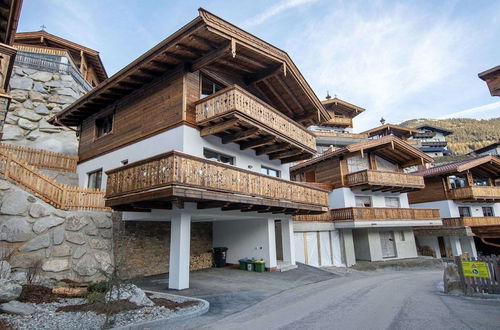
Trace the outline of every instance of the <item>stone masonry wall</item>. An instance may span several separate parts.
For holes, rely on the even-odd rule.
[[[161,274],[168,273],[169,264],[170,242],[170,223],[166,222],[150,221],[121,221],[120,214],[114,213],[117,215],[113,217],[114,229],[114,247],[116,263],[122,275],[128,278]],[[212,249],[212,223],[192,223],[191,230],[191,256],[200,255]]]
[[[102,270],[109,270],[113,261],[112,244],[112,229],[111,212],[99,212],[65,211],[57,209],[11,183],[0,178],[0,247],[10,247],[15,248],[15,253],[9,262],[14,270],[22,271],[33,265],[36,260],[42,260],[42,275],[49,278],[59,279],[70,279],[78,281],[94,281],[104,278]]]
[[[15,65],[10,82],[10,93],[12,100],[5,122],[2,142],[10,144],[66,154],[76,154],[78,146],[76,135],[74,131],[62,127],[58,127],[48,124],[47,120],[73,102],[86,92],[70,75],[48,72],[26,68]]]

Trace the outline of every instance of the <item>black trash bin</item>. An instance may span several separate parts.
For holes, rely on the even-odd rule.
[[[216,247],[214,249],[213,247],[214,261],[215,267],[225,267],[226,265],[226,260],[228,247]]]

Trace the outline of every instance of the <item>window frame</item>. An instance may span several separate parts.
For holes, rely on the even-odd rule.
[[[223,153],[220,152],[209,148],[203,148],[203,157],[206,159],[218,162],[224,164],[235,166],[236,162],[236,157],[234,156]],[[210,158],[206,156],[205,152],[210,152],[215,154],[218,156],[217,159]],[[224,162],[220,160],[220,158],[221,156],[226,157],[232,160],[231,163]]]
[[[87,172],[87,188],[92,189],[101,189],[102,187],[103,172],[103,168],[99,168],[89,172]],[[91,180],[91,176],[100,172],[99,185],[95,184],[94,187],[91,187],[90,184],[92,182]]]
[[[389,208],[401,208],[401,199],[400,197],[388,196],[384,196],[384,202],[386,207]],[[392,206],[388,206],[387,199],[397,200],[397,202],[398,206],[394,207]]]
[[[273,177],[280,178],[281,178],[281,171],[273,168],[261,165],[261,169],[260,173],[266,175]],[[275,171],[277,175],[276,176],[269,174],[269,171]],[[262,170],[267,170],[267,173],[263,173]]]
[[[94,140],[96,140],[112,134],[115,126],[115,112],[111,112],[104,115],[102,115],[98,117],[94,120]],[[102,133],[104,134],[98,135],[98,133],[99,131],[97,122],[100,120],[102,120],[107,117],[111,117],[111,128],[108,132]]]
[[[205,73],[200,73],[200,83],[199,81],[200,87],[200,99],[202,99],[210,96],[228,87],[228,86],[212,76]],[[203,80],[206,79],[212,82],[212,84],[217,85],[221,88],[217,90],[211,89],[213,90],[211,94],[204,94],[203,91]]]
[[[494,212],[494,208],[491,206],[482,206],[482,212],[484,217],[493,217],[495,216]],[[485,209],[489,209],[490,211],[490,215],[486,215],[485,213]]]
[[[461,217],[471,217],[471,207],[469,206],[459,206],[458,208],[460,218]],[[467,212],[465,212],[469,215],[463,215],[461,211],[462,210],[467,210]]]
[[[353,196],[355,197],[355,203],[356,207],[373,207],[373,200],[371,196],[367,195],[357,195]],[[368,206],[358,206],[357,199],[360,198],[368,198],[370,203],[370,205]]]

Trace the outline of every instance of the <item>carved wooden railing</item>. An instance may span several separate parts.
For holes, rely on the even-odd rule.
[[[467,226],[471,227],[478,226],[496,226],[500,225],[500,217],[455,217],[453,218],[442,218],[443,226],[450,227],[460,227]]]
[[[366,221],[375,220],[379,221],[390,220],[440,220],[440,216],[439,209],[424,209],[402,208],[386,208],[364,207],[350,207],[346,208],[333,209],[325,213],[317,215],[304,215],[294,216],[294,221]]]
[[[339,116],[335,116],[328,120],[328,125],[349,126],[350,127],[352,127],[352,118]]]
[[[90,189],[70,186],[59,183],[52,178],[43,174],[36,168],[22,161],[17,159],[13,153],[9,153],[2,168],[2,171],[5,178],[18,184],[37,195],[41,199],[59,209],[74,210],[108,210],[104,204],[104,191],[96,189]]]
[[[306,129],[280,112],[240,87],[235,85],[224,89],[216,93],[202,99],[196,102],[196,122],[201,123],[226,115],[232,112],[238,112],[250,118],[259,122],[259,124],[272,130],[286,140],[292,140],[296,143],[310,150],[315,151],[316,146],[314,136]]]
[[[355,133],[347,133],[332,131],[321,131],[315,130],[310,132],[316,136],[331,137],[342,137],[358,139],[363,139],[367,138],[367,134]]]
[[[108,176],[106,192],[106,198],[111,198],[166,186],[177,185],[235,194],[316,205],[327,206],[328,202],[327,191],[291,181],[273,177],[202,158],[176,151],[172,151],[137,162],[120,167],[106,172]]]
[[[453,200],[479,200],[483,199],[490,200],[500,200],[500,186],[469,186],[468,187],[456,188],[450,190],[450,195]]]
[[[406,187],[408,186],[418,188],[425,188],[424,181],[422,176],[408,174],[397,172],[391,172],[371,170],[364,170],[356,172],[347,174],[346,181],[347,185],[352,186],[367,184],[370,185],[401,186]]]
[[[0,167],[4,164],[8,154],[10,153],[14,154],[16,159],[38,168],[42,168],[63,171],[75,172],[76,170],[78,160],[78,156],[69,155],[51,152],[35,149],[11,145],[5,144],[0,144]]]

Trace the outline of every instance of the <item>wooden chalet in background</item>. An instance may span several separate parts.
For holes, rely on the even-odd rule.
[[[443,227],[426,228],[416,232],[417,239],[422,246],[427,246],[435,251],[436,256],[458,256],[465,252],[472,256],[477,256],[476,249],[482,253],[494,252],[495,249],[480,240],[486,238],[496,240],[500,239],[500,188],[497,184],[500,177],[500,158],[490,155],[456,162],[430,168],[416,173],[424,177],[426,188],[409,194],[409,201],[413,208],[439,208],[443,219]],[[475,240],[473,234],[477,237]]]
[[[495,67],[478,74],[479,78],[486,82],[488,87],[490,91],[491,96],[500,96],[500,65]]]
[[[140,220],[171,221],[169,284],[171,288],[181,289],[189,286],[189,247],[191,222],[213,222],[213,246],[228,246],[228,261],[235,264],[241,257],[264,257],[268,270],[279,267],[278,262],[294,267],[292,214],[317,214],[327,211],[327,194],[325,190],[289,180],[288,163],[311,158],[316,152],[315,137],[305,127],[332,119],[288,55],[283,51],[200,8],[199,16],[52,118],[51,123],[79,127],[80,138],[78,171],[81,185],[96,188],[106,188],[106,205],[123,212],[123,220]]]
[[[328,187],[331,192],[329,196],[329,212],[319,215],[303,215],[294,217],[294,223],[297,260],[316,265],[324,265],[328,260],[320,260],[310,252],[315,245],[315,235],[321,240],[320,232],[328,229],[335,236],[339,236],[344,248],[333,249],[330,253],[342,256],[343,264],[350,266],[358,260],[376,261],[392,258],[406,258],[418,256],[413,235],[412,227],[441,225],[439,211],[435,209],[410,209],[406,192],[422,190],[425,186],[422,176],[405,173],[404,168],[433,162],[431,158],[395,136],[387,136],[376,139],[368,140],[335,150],[296,165],[290,169],[292,178],[301,182],[313,182],[322,187]],[[328,251],[328,240],[318,242],[322,251]]]

